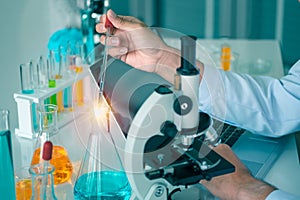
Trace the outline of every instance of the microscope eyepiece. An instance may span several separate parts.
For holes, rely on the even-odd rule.
[[[196,66],[196,39],[198,39],[194,36],[182,36],[181,39],[181,65],[177,70],[177,72],[183,75],[195,75],[199,74],[199,72],[195,66]]]

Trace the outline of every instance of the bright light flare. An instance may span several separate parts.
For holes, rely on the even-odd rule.
[[[94,109],[94,113],[97,119],[106,118],[107,112],[109,111],[109,107],[103,103],[97,103],[99,102],[95,103]]]

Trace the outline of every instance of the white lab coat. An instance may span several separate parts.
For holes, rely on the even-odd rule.
[[[300,59],[290,70],[287,75],[279,79],[263,76],[250,76],[245,74],[229,73],[215,68],[206,66],[199,89],[199,106],[200,110],[211,114],[211,115],[228,123],[236,125],[248,130],[256,134],[273,137],[277,137],[298,131],[300,130]],[[280,190],[274,190],[265,200],[283,200],[281,199],[295,200],[300,198]]]
[[[210,67],[205,67],[203,77],[199,90],[199,106],[200,110],[207,112],[219,119],[224,119],[227,123],[236,125],[246,129],[253,133],[273,137],[277,137],[300,130],[300,60],[290,69],[289,74],[279,79],[265,76],[252,76],[245,74],[241,74],[230,72],[226,72]]]

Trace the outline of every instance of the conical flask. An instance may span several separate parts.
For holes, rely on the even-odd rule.
[[[78,176],[74,188],[74,196],[76,200],[102,199],[109,200],[126,200],[130,198],[131,192],[131,188],[128,181],[126,174],[123,169],[122,164],[111,137],[107,135],[109,132],[104,130],[90,133],[86,150],[86,152],[82,161]]]
[[[31,163],[31,165],[38,164],[42,162],[42,152],[45,141],[51,141],[53,144],[53,149],[52,158],[50,164],[54,165],[55,170],[53,174],[54,178],[54,183],[55,185],[67,182],[71,177],[73,169],[72,164],[68,156],[68,152],[59,141],[59,131],[57,127],[57,106],[50,104],[46,104],[38,107],[39,125],[39,132],[35,146],[35,148]]]

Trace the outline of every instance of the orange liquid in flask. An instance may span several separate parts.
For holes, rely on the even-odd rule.
[[[30,200],[32,194],[31,185],[31,179],[25,179],[18,181],[16,184],[16,200]]]
[[[68,156],[67,152],[63,147],[59,146],[53,146],[52,160],[51,158],[50,163],[51,164],[55,167],[55,170],[53,174],[54,178],[54,183],[55,185],[63,183],[69,180],[71,177],[73,169],[72,164]],[[40,163],[41,161],[40,154],[41,156],[40,148],[39,148],[35,150],[31,163],[32,165]]]

